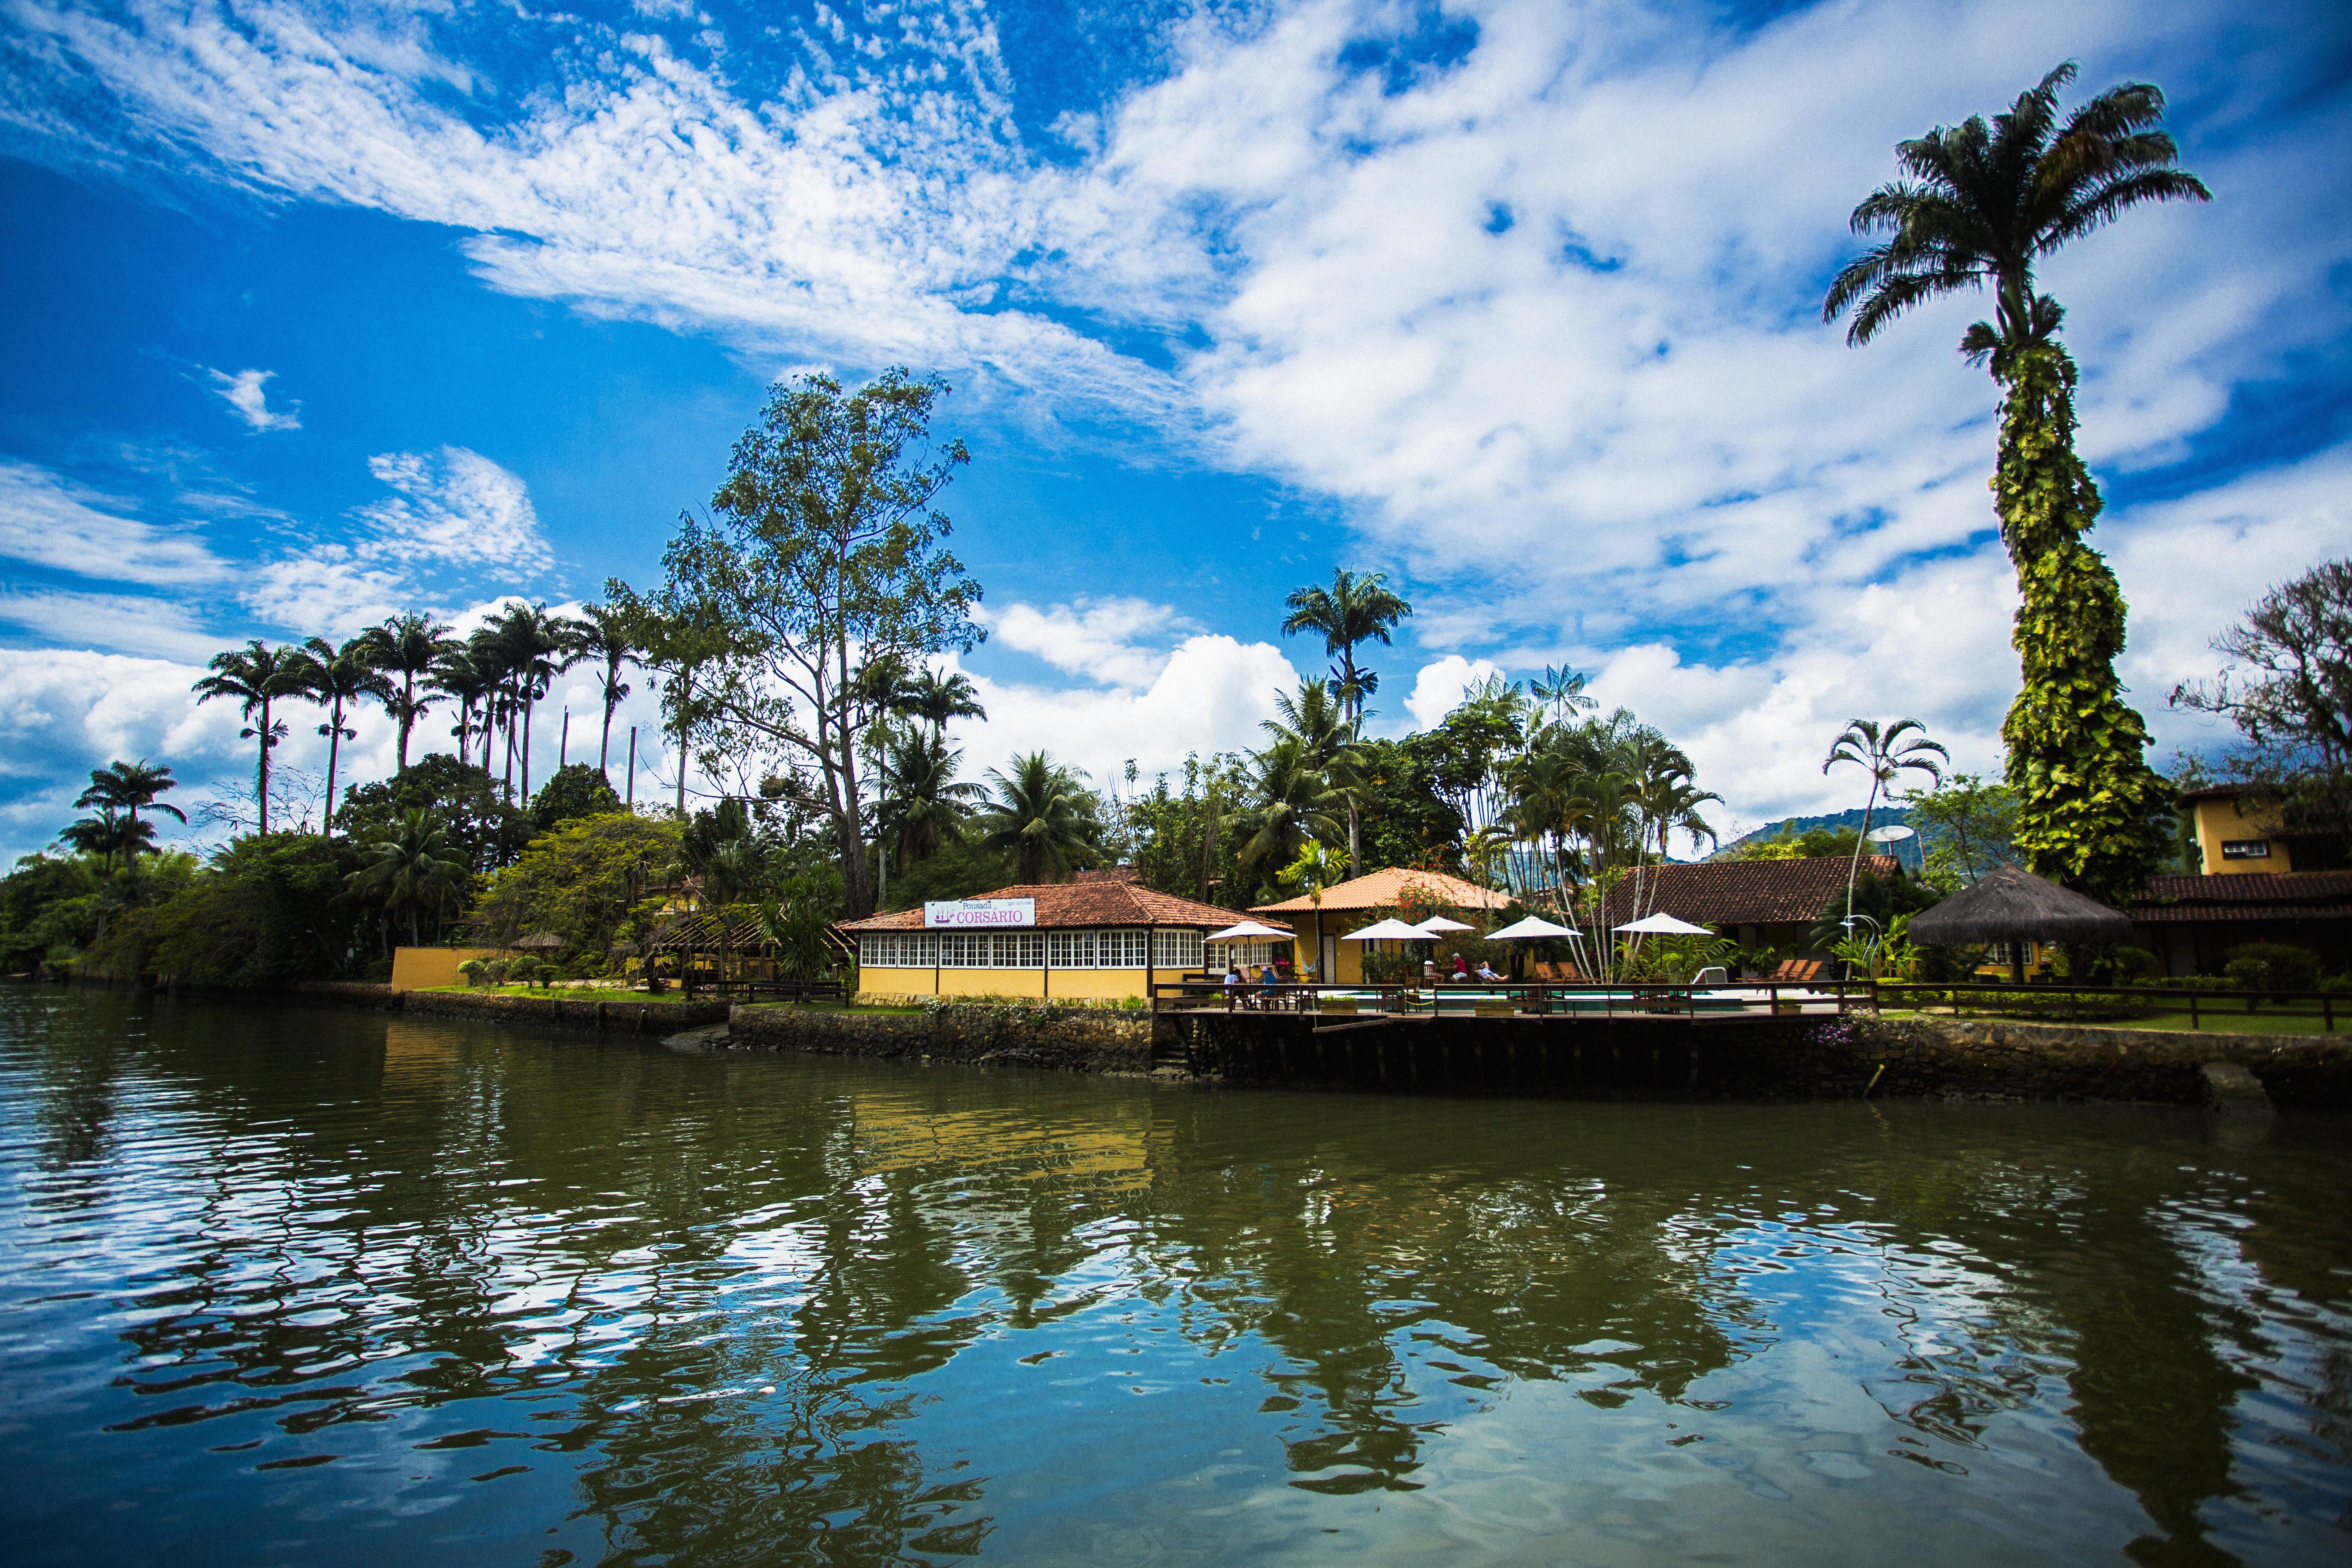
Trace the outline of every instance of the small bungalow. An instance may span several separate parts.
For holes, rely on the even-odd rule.
[[[1654,866],[1618,882],[1607,898],[1603,923],[1611,929],[1658,910],[1708,928],[1748,947],[1770,946],[1788,955],[1810,949],[1811,930],[1833,900],[1843,900],[1853,865],[1850,857],[1819,857],[1795,859],[1733,860]],[[1899,875],[1899,863],[1890,855],[1864,855],[1860,867],[1885,880]]]
[[[1379,951],[1381,942],[1344,941],[1344,933],[1366,926],[1373,910],[1398,907],[1411,891],[1420,902],[1442,904],[1467,910],[1502,911],[1511,901],[1509,896],[1443,872],[1385,868],[1322,889],[1319,897],[1304,896],[1253,909],[1255,917],[1289,922],[1297,931],[1297,962],[1302,980],[1311,965],[1316,977],[1328,984],[1362,984],[1364,950]]]
[[[2168,976],[2219,973],[2231,950],[2248,943],[2278,942],[2313,952],[2328,970],[2352,969],[2352,870],[2254,876],[2226,873],[2198,876],[2158,876],[2125,909],[2134,927],[2134,943],[2156,954]]]
[[[962,900],[836,923],[833,929],[856,950],[861,998],[981,995],[1101,1000],[1145,998],[1153,981],[1173,981],[1202,971],[1204,936],[1246,919],[1235,911],[1157,892],[1124,869],[1087,874],[1068,884],[1015,885]]]

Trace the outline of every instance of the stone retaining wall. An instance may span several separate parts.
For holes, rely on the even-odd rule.
[[[290,989],[297,997],[353,1005],[398,1009],[400,1005],[398,998],[388,984],[351,982],[297,982]]]
[[[1150,1066],[1154,1019],[1148,1013],[1078,1006],[970,1005],[951,1003],[928,1005],[921,1013],[864,1015],[778,1005],[739,1005],[733,1009],[729,1032],[730,1047],[877,1058],[918,1058],[971,1064],[1008,1064],[1089,1071],[1145,1071]]]
[[[2281,1109],[2352,1109],[2352,1036],[2280,1036],[2115,1029],[1983,1020],[1905,1019],[1764,1020],[1702,1026],[1635,1020],[1588,1025],[1517,1020],[1441,1019],[1333,1029],[1317,1017],[1205,1012],[1162,1018],[1159,1059],[1202,1076],[1245,1081],[1445,1092],[1498,1092],[1598,1098],[1752,1098],[1948,1097],[2200,1103],[2208,1091],[2202,1067],[2218,1061],[2243,1066]]]
[[[529,996],[411,990],[398,996],[401,1010],[411,1014],[473,1018],[637,1035],[664,1036],[727,1020],[730,1005],[725,1003],[635,1003],[569,998],[557,994]]]

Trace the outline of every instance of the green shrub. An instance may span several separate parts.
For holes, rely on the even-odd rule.
[[[2228,951],[2223,973],[2239,982],[2241,989],[2303,991],[2316,988],[2321,967],[2315,955],[2302,948],[2277,942],[2247,943]]]

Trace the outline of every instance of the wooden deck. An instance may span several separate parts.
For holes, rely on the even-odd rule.
[[[1580,1024],[1618,1022],[1711,1024],[1792,1017],[1827,1017],[1875,1010],[1874,991],[1868,982],[1794,984],[1747,983],[1726,985],[1496,984],[1413,985],[1354,985],[1313,984],[1242,984],[1230,990],[1219,980],[1189,980],[1152,984],[1150,1003],[1155,1013],[1255,1016],[1289,1019],[1313,1015],[1318,1035],[1415,1022],[1472,1018],[1500,1023]]]

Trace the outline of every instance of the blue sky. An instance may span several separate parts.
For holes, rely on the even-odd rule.
[[[1276,634],[1283,595],[1340,564],[1389,571],[1420,611],[1381,667],[1386,728],[1433,720],[1470,678],[1567,661],[1686,744],[1732,826],[1852,804],[1818,760],[1846,718],[1917,713],[1972,767],[1997,767],[2013,595],[1988,505],[1994,390],[1952,350],[1971,302],[1927,309],[1860,353],[1816,317],[1853,201],[1889,174],[1895,140],[2001,103],[2062,57],[2081,59],[2086,86],[2154,79],[2213,205],[2137,213],[2046,268],[2084,371],[2083,439],[2111,503],[2098,533],[2134,605],[2126,677],[2168,752],[2217,738],[2162,709],[2172,682],[2210,669],[2205,642],[2263,588],[2351,542],[2352,24],[2337,5],[1927,5],[698,7],[676,0],[534,15],[515,6],[82,5],[0,0],[0,850],[45,841],[88,769],[119,754],[172,762],[195,797],[249,765],[234,714],[186,697],[205,654],[252,636],[344,635],[394,606],[436,607],[460,623],[511,593],[562,605],[652,574],[677,511],[706,500],[769,381],[800,368],[937,370],[957,387],[941,417],[976,458],[947,497],[958,552],[985,585],[992,639],[967,659],[992,712],[961,735],[972,770],[1039,744],[1099,773],[1249,742],[1276,689],[1322,660]],[[353,751],[362,778],[390,766],[389,726],[370,720]],[[663,789],[675,762],[648,745],[640,789]]]

